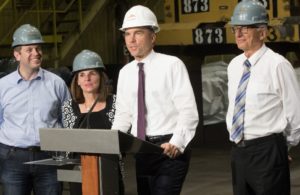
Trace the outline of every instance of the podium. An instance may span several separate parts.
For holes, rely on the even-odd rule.
[[[39,128],[41,149],[48,151],[64,151],[80,153],[98,154],[102,157],[99,158],[99,182],[97,187],[99,188],[99,195],[112,195],[119,194],[119,173],[118,169],[119,161],[115,156],[122,153],[128,154],[143,153],[162,153],[163,149],[160,147],[151,143],[141,140],[133,136],[117,130],[97,129],[75,129],[53,128]],[[75,182],[80,182],[82,181],[80,170],[74,170],[58,169],[58,181]],[[42,164],[46,164],[44,161]]]

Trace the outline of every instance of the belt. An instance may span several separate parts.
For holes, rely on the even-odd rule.
[[[166,135],[149,136],[146,136],[146,141],[148,141],[152,143],[157,143],[167,141],[169,141],[173,135],[174,134],[168,134]]]
[[[253,145],[258,145],[256,144],[267,142],[273,140],[278,137],[282,137],[283,139],[283,134],[281,133],[277,133],[279,134],[273,134],[266,136],[254,139],[248,140],[243,140],[236,144],[237,143],[233,143],[234,148],[235,147],[239,147],[241,148],[243,147],[247,147]]]
[[[17,150],[22,151],[38,152],[41,151],[40,147],[38,146],[32,146],[24,148],[12,146],[7,145],[0,143],[0,147],[7,149],[13,150],[15,151],[19,151]]]

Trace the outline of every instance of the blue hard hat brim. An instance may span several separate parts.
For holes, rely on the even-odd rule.
[[[23,44],[19,43],[21,44],[12,45],[12,48],[14,48],[18,46],[22,46],[35,45],[41,45],[46,43],[43,41],[39,41],[33,42],[35,41],[32,42],[27,44]]]
[[[98,67],[96,68],[89,68],[81,69],[74,71],[72,71],[72,76],[73,76],[77,73],[81,71],[90,70],[94,70],[92,69],[99,70],[105,72],[106,72],[106,68],[102,67]]]

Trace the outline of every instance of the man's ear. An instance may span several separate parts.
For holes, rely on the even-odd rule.
[[[13,53],[16,60],[16,61],[20,61],[20,51],[14,51],[14,53]]]
[[[156,40],[156,34],[154,33],[152,33],[152,44],[154,44]]]
[[[263,29],[260,34],[260,40],[263,40],[267,37],[268,31],[267,29]]]

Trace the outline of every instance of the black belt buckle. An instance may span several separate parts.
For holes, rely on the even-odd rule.
[[[11,147],[11,149],[13,149],[15,151],[21,151],[36,152],[40,152],[41,151],[40,147],[36,146],[32,146],[25,148],[15,147]]]
[[[26,151],[37,152],[41,151],[40,147],[38,146],[32,146],[25,148],[18,147],[12,146],[7,145],[0,143],[0,147],[11,150],[15,151],[20,150],[18,151],[22,150],[20,151]]]
[[[233,145],[236,147],[241,147],[239,148],[246,147],[254,145],[258,145],[256,144],[267,142],[273,140],[277,138],[283,138],[283,134],[281,133],[275,133],[277,134],[273,133],[275,134],[271,134],[267,136],[257,138],[249,140],[242,140],[238,143]]]
[[[146,141],[148,141],[152,143],[157,143],[161,142],[168,141],[171,139],[172,135],[173,134],[169,134],[165,135],[151,136],[146,136]]]
[[[40,147],[36,146],[32,146],[24,149],[32,152],[39,152],[40,151]]]
[[[246,146],[246,141],[244,140],[242,140],[235,145],[238,147],[246,147],[247,145]]]

